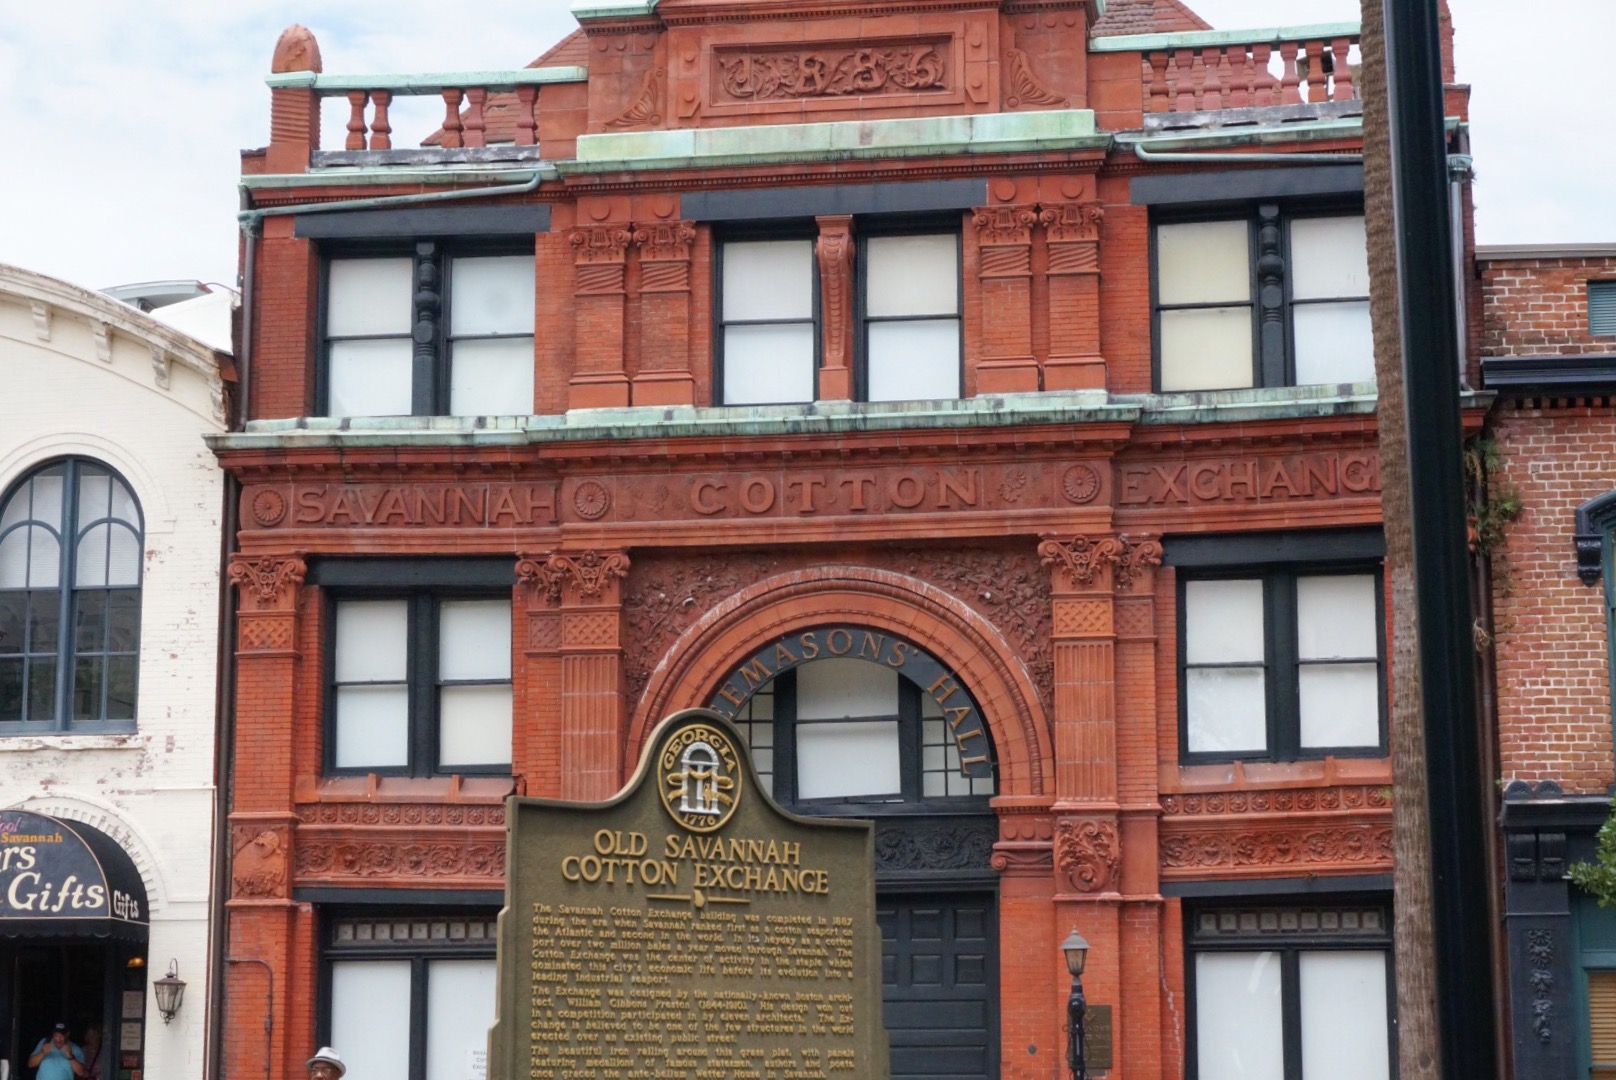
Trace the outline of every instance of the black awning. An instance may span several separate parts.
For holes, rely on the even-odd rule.
[[[91,826],[15,809],[0,811],[0,937],[72,936],[77,937],[110,937],[144,943],[148,929],[147,899],[143,882],[130,857],[114,839]]]

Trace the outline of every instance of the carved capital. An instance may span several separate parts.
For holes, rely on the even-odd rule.
[[[1053,244],[1092,243],[1099,240],[1105,210],[1100,202],[1068,203],[1040,204],[1039,222],[1046,228],[1048,242]]]
[[[1054,855],[1055,867],[1063,882],[1077,893],[1114,892],[1120,879],[1121,843],[1116,823],[1110,819],[1062,818],[1057,822],[1054,839]]]
[[[592,550],[575,555],[556,553],[523,556],[518,559],[516,570],[520,582],[553,605],[560,603],[564,594],[579,599],[591,600],[599,598],[610,584],[627,576],[630,565],[629,557],[621,552],[603,552]]]
[[[238,899],[284,899],[288,896],[289,878],[289,854],[291,846],[291,830],[285,826],[258,824],[237,824],[232,827],[232,855],[231,867],[232,897]]]
[[[1093,541],[1080,535],[1068,542],[1052,537],[1043,539],[1038,548],[1038,553],[1044,565],[1055,571],[1064,571],[1073,588],[1093,587],[1103,568],[1116,564],[1123,553],[1123,545],[1117,538],[1106,536]]]
[[[977,230],[979,242],[982,246],[1027,245],[1031,244],[1031,231],[1039,221],[1038,208],[1033,204],[1008,204],[973,209],[973,224]]]
[[[696,233],[693,222],[683,220],[636,223],[632,236],[632,242],[639,248],[642,261],[648,262],[689,261]]]
[[[1153,580],[1154,570],[1162,564],[1163,547],[1157,538],[1146,536],[1137,537],[1123,536],[1119,538],[1122,548],[1114,567],[1114,584],[1117,592],[1129,592],[1135,589],[1148,590]]]
[[[306,563],[297,556],[264,556],[256,558],[237,555],[232,557],[227,573],[229,580],[240,589],[244,609],[251,611],[288,611],[295,607],[296,591],[306,577]]]

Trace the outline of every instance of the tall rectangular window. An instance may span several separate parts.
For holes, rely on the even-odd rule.
[[[1367,253],[1363,215],[1306,211],[1267,204],[1248,216],[1160,222],[1154,227],[1154,299],[1157,388],[1164,392],[1367,382],[1374,378],[1368,302]]]
[[[1372,569],[1319,572],[1282,568],[1246,573],[1232,569],[1213,576],[1185,576],[1180,585],[1181,752],[1186,760],[1290,759],[1346,753],[1382,753],[1385,746],[1381,577]]]
[[[721,247],[722,402],[729,405],[808,402],[815,399],[819,325],[814,284],[814,241],[809,238],[729,241]]]
[[[412,254],[331,258],[326,263],[324,321],[325,344],[323,394],[325,414],[334,417],[412,415],[526,415],[534,410],[535,263],[532,254],[454,253],[433,242],[419,242]]]
[[[338,598],[332,606],[333,632],[328,760],[334,770],[425,775],[449,772],[500,772],[508,770],[512,751],[511,608],[509,597],[479,598],[425,592],[403,597]]]
[[[953,232],[913,235],[872,235],[863,240],[860,279],[862,287],[864,399],[872,402],[924,399],[952,399],[961,396],[961,353],[959,235]]]
[[[350,1075],[357,1077],[392,1077],[401,1080],[467,1080],[486,1068],[487,1031],[495,1019],[496,933],[494,916],[481,914],[449,916],[410,914],[337,918],[324,951],[329,991],[328,1032],[321,1041],[340,1050]]]
[[[1390,1080],[1392,1066],[1389,918],[1384,908],[1359,905],[1335,907],[1287,907],[1203,910],[1193,913],[1188,937],[1193,1026],[1193,1080]]]

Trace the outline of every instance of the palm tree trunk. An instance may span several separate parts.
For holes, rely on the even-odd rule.
[[[1400,1080],[1438,1080],[1441,1072],[1437,1026],[1429,819],[1425,795],[1426,765],[1413,565],[1412,506],[1403,379],[1384,29],[1383,0],[1362,0],[1360,92],[1364,101],[1365,207],[1378,407],[1379,449],[1389,606],[1392,613],[1390,664],[1394,824],[1394,939]]]

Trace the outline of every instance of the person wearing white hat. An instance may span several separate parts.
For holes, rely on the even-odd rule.
[[[338,1052],[333,1047],[322,1047],[307,1063],[310,1080],[339,1080],[346,1073],[346,1068]]]

